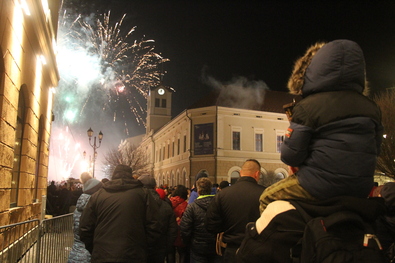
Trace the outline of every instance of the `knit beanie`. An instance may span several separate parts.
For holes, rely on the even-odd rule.
[[[80,176],[80,180],[82,184],[86,183],[88,180],[92,178],[93,177],[89,174],[91,173],[85,172],[83,172]]]
[[[156,183],[155,178],[149,175],[142,175],[137,179],[139,180],[143,183],[144,187],[148,188],[149,189],[154,189],[156,185]]]
[[[126,165],[120,164],[115,167],[115,168],[112,175],[112,180],[117,179],[125,178],[129,178],[129,179],[133,178],[133,172],[132,168]]]
[[[208,175],[206,171],[202,171],[198,173],[195,177],[195,182],[201,178],[204,177],[208,177]]]
[[[94,193],[102,187],[102,182],[94,178],[91,178],[83,184],[83,192],[90,195]]]

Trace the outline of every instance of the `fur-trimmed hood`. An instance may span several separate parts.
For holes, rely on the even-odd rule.
[[[309,48],[303,57],[299,58],[296,62],[291,76],[288,83],[288,87],[291,93],[305,97],[314,93],[329,91],[352,90],[363,93],[366,85],[365,74],[365,62],[363,52],[358,44],[349,40],[336,40],[328,43],[317,43]]]

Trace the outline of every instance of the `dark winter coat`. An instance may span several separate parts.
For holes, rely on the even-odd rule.
[[[172,248],[178,233],[178,227],[172,207],[166,201],[162,200],[157,192],[153,189],[148,189],[152,194],[159,208],[158,215],[159,220],[161,223],[161,235],[159,239],[149,248],[148,263],[164,263],[165,257]]]
[[[301,186],[314,196],[321,199],[342,195],[360,197],[367,197],[373,186],[373,176],[382,138],[381,113],[375,103],[362,94],[365,83],[365,67],[363,53],[359,46],[355,42],[344,40],[339,40],[328,43],[318,50],[307,69],[302,90],[304,98],[295,106],[291,122],[281,148],[281,160],[288,165],[299,168],[297,175]]]
[[[99,191],[92,195],[82,215],[80,223],[80,236],[86,247],[92,253],[92,262],[146,262],[148,246],[153,244],[160,236],[160,223],[158,220],[158,206],[152,195],[145,189],[140,181],[130,178],[122,178],[109,181]]]
[[[216,234],[207,231],[205,227],[205,219],[208,207],[215,195],[208,195],[197,198],[193,203],[189,204],[185,211],[180,223],[181,236],[185,244],[190,245],[191,250],[193,250],[195,254],[214,255],[216,254],[215,244],[216,242]]]
[[[76,262],[86,263],[91,262],[91,255],[87,249],[86,251],[85,244],[80,240],[79,229],[81,215],[89,200],[92,194],[96,192],[102,187],[102,183],[96,179],[93,178],[89,180],[84,184],[84,191],[80,196],[77,201],[76,208],[73,214],[73,221],[74,225],[73,227],[74,237],[74,241],[72,249],[69,254],[68,263],[78,263]]]
[[[220,191],[216,194],[207,211],[206,220],[206,228],[208,232],[215,233],[224,232],[223,241],[230,246],[237,247],[241,244],[245,234],[245,228],[247,223],[256,221],[260,217],[259,206],[259,199],[265,188],[257,183],[255,179],[247,176],[244,176],[239,178],[235,184]]]

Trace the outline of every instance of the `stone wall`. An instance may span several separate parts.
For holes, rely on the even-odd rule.
[[[9,0],[2,0],[0,7],[0,110],[1,115],[0,124],[0,226],[16,223],[40,217],[42,205],[41,200],[42,196],[46,195],[49,151],[49,143],[52,115],[52,96],[51,88],[56,87],[59,79],[54,51],[52,44],[56,37],[56,33],[52,29],[57,27],[57,16],[59,8],[59,0],[48,0],[53,17],[44,17],[50,13],[45,12],[41,1],[27,1],[27,8],[31,11],[29,16],[21,8],[17,1]],[[18,181],[12,182],[15,157],[15,143],[22,143],[19,171],[16,170]],[[24,106],[22,116],[22,139],[18,140],[16,135],[18,110],[20,99]],[[11,205],[11,193],[12,185],[16,186],[17,197],[15,205]],[[38,63],[37,56],[44,56],[47,62],[46,64]]]

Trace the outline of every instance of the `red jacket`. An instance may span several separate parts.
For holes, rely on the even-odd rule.
[[[183,214],[188,204],[184,199],[178,196],[174,196],[176,197],[171,197],[170,200],[171,201],[173,210],[176,218],[177,224],[179,225]],[[178,234],[174,244],[176,246],[185,246],[182,242],[181,236],[180,234],[180,230],[178,230]]]

